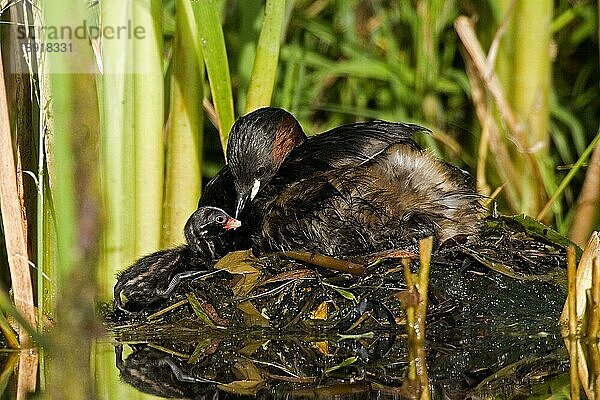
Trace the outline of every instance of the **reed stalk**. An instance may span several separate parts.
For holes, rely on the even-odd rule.
[[[577,276],[575,254],[575,250],[572,246],[567,249],[567,266],[568,288],[568,296],[567,300],[568,306],[568,337],[570,361],[570,391],[572,399],[578,399],[580,390],[579,386],[578,365],[578,334],[577,330],[578,326],[577,309]]]
[[[175,39],[171,81],[170,111],[168,129],[164,214],[162,246],[169,247],[183,242],[183,228],[190,215],[197,207],[201,186],[201,172],[203,141],[203,118],[202,105],[204,67],[198,32],[190,0],[177,0],[176,7],[177,28]]]
[[[50,123],[41,105],[50,106],[48,101],[50,90],[45,56],[40,52],[25,53],[23,56],[29,70],[21,72],[27,74],[30,81],[31,113],[31,124],[35,125],[28,134],[34,136],[37,132],[37,166],[32,166],[32,171],[37,168],[36,185],[37,192],[36,205],[30,204],[31,212],[37,220],[35,224],[28,224],[29,234],[36,246],[37,292],[38,330],[42,329],[41,323],[44,315],[52,316],[55,307],[56,287],[54,280],[57,266],[56,255],[56,234],[53,205],[49,191],[48,166],[49,162],[46,150],[52,146],[48,134]],[[28,21],[36,31],[40,32],[44,22],[41,4],[36,1],[23,5],[23,9],[19,13],[20,18]],[[45,39],[38,34],[28,39],[21,38],[20,42],[39,47],[43,45]],[[35,146],[27,150],[35,154]],[[37,81],[33,78],[37,71]]]
[[[405,303],[406,321],[406,325],[408,340],[408,373],[407,371],[408,382],[418,382],[419,386],[419,398],[423,400],[430,399],[431,395],[430,391],[426,361],[425,342],[427,299],[428,284],[433,240],[430,237],[419,241],[419,271],[415,274],[412,273],[410,267],[410,259],[406,258],[402,258],[403,272],[407,287],[406,292],[396,296]]]
[[[600,265],[596,256],[592,261],[592,270],[591,295],[587,298],[591,301],[588,302],[589,309],[587,325],[587,361],[589,373],[589,378],[587,383],[582,379],[586,392],[594,391],[594,399],[600,399],[600,353],[598,347],[598,335],[600,331]]]
[[[56,282],[58,294],[62,288],[80,255],[76,253],[76,220],[72,137],[71,132],[74,111],[72,100],[75,95],[73,76],[66,72],[70,71],[69,59],[58,53],[48,53],[45,60],[48,76],[49,96],[45,99],[49,102],[41,107],[49,107],[52,120],[53,141],[48,149],[55,162],[49,170],[52,187],[55,210],[57,234],[57,256],[58,260]],[[79,23],[76,16],[82,14],[81,6],[76,10],[70,10],[70,4],[54,1],[43,2],[44,25],[57,27],[66,26],[74,27]],[[43,44],[53,45],[51,41],[44,40]]]
[[[53,140],[46,145],[49,176],[56,218],[57,255],[58,259],[57,272],[54,278],[58,294],[58,304],[54,328],[48,336],[52,346],[47,349],[54,357],[48,366],[48,383],[46,391],[48,397],[75,398],[90,398],[93,391],[93,380],[90,375],[89,364],[90,343],[95,331],[94,299],[96,295],[95,274],[100,229],[98,222],[99,199],[97,170],[98,122],[98,109],[94,76],[97,69],[87,37],[67,33],[81,29],[86,13],[86,5],[79,1],[48,0],[42,3],[44,26],[49,28],[43,42],[46,48],[64,46],[70,50],[46,52],[44,61],[48,79],[47,103],[41,106],[50,122],[45,126]],[[58,38],[51,35],[52,29],[59,29],[62,33]]]
[[[37,254],[37,328],[39,333],[43,333],[45,316],[52,319],[56,316],[57,282],[58,277],[57,246],[57,232],[56,217],[50,184],[49,167],[51,163],[47,149],[52,148],[51,131],[51,120],[43,110],[50,106],[50,87],[45,56],[41,51],[30,56],[28,60],[30,68],[30,79],[32,79],[36,66],[38,74],[37,89],[32,84],[32,98],[37,91],[37,130],[38,134],[37,199],[37,217],[36,232]],[[39,390],[44,391],[46,387],[46,376],[45,349],[41,346],[38,350],[39,354]],[[40,2],[31,3],[31,14],[34,28],[38,30],[44,25],[44,19]],[[28,42],[34,45],[42,46],[45,38],[37,36]],[[23,15],[28,15],[25,3]]]
[[[549,101],[550,95],[551,71],[550,43],[552,38],[551,25],[553,14],[553,0],[541,0],[536,2],[524,1],[517,1],[515,9],[514,34],[513,38],[514,56],[512,69],[513,85],[511,92],[511,103],[515,112],[526,125],[528,133],[525,152],[534,155],[541,173],[541,177],[550,180],[552,176],[552,170],[544,162],[548,154],[550,113]],[[540,195],[544,190],[523,190],[521,209],[531,215],[537,213],[543,205],[544,197]],[[544,189],[532,170],[523,165],[521,184],[523,188],[534,187]]]
[[[220,18],[216,0],[207,0],[203,1],[193,1],[192,4],[196,19],[210,87],[213,104],[217,115],[219,135],[224,155],[225,154],[229,132],[234,121],[233,99],[229,67],[223,32],[220,22]]]
[[[414,381],[418,378],[417,371],[417,355],[415,349],[416,329],[416,312],[418,305],[410,300],[406,302],[406,326],[408,338],[408,369],[407,376],[409,381]],[[403,268],[403,274],[405,278],[407,288],[406,289],[410,297],[414,296],[418,300],[418,289],[416,286],[415,278],[410,268],[410,260],[404,257],[401,261]]]
[[[592,310],[588,330],[588,339],[590,350],[590,354],[593,372],[591,381],[593,386],[594,399],[600,399],[600,352],[598,346],[598,340],[600,329],[600,259],[597,255],[592,262]]]
[[[54,311],[53,296],[54,292],[50,281],[46,282],[45,277],[54,276],[53,272],[55,265],[50,259],[46,257],[46,252],[53,248],[55,243],[55,236],[51,234],[47,229],[51,216],[50,209],[47,205],[46,197],[48,194],[45,189],[47,183],[46,178],[47,173],[46,166],[44,120],[43,113],[38,112],[38,144],[37,187],[36,210],[36,222],[35,242],[37,246],[36,250],[37,282],[37,315],[38,331],[42,333],[44,316],[46,312],[51,315]],[[39,103],[36,105],[42,104],[44,92],[39,90]],[[39,26],[40,16],[34,19],[34,26]],[[34,62],[32,56],[29,60],[30,65]],[[34,93],[32,88],[32,98]],[[29,43],[33,43],[32,39]]]
[[[110,39],[104,38],[101,43],[104,72],[100,82],[102,145],[102,187],[105,215],[104,244],[102,268],[98,272],[98,279],[102,298],[111,299],[116,272],[135,261],[135,179],[133,111],[134,76],[133,71],[133,41],[123,36]],[[124,26],[133,19],[133,8],[131,2],[116,0],[103,0],[100,4],[101,21],[106,26]]]
[[[597,344],[600,331],[600,266],[598,263],[598,257],[595,257],[592,262],[592,273],[591,296],[591,308],[589,313],[587,334],[589,341]]]
[[[4,73],[4,68],[0,52],[0,170],[2,174],[0,178],[0,209],[7,252],[15,306],[17,310],[28,324],[35,326],[35,320],[32,283],[29,268],[29,263],[26,240],[25,223],[21,209],[21,203],[17,186],[17,179],[16,166],[14,157]],[[19,330],[20,345],[27,347],[31,344],[27,331],[21,326]]]
[[[417,356],[415,361],[416,371],[420,381],[421,391],[421,400],[429,400],[431,396],[429,385],[426,358],[426,353],[424,348],[425,344],[426,324],[426,315],[428,300],[428,292],[429,274],[431,262],[431,257],[433,245],[433,237],[428,237],[419,241],[419,264],[418,285],[419,301],[416,311],[416,316],[417,328],[416,332]]]
[[[490,132],[490,150],[496,159],[496,170],[506,185],[511,207],[520,212],[538,213],[547,198],[546,194],[555,190],[553,171],[549,154],[551,65],[550,49],[553,2],[544,0],[540,5],[524,1],[493,3],[498,26],[488,55],[483,53],[470,22],[466,17],[459,17],[455,23],[456,29],[472,60],[480,78],[484,82],[489,98],[493,97],[496,107],[482,112],[481,99],[476,104],[480,121]],[[560,204],[554,202],[554,211],[560,211]],[[550,214],[545,212],[547,219]]]
[[[283,34],[283,29],[284,17],[286,6],[286,0],[267,0],[265,8],[265,17],[258,42],[250,84],[248,90],[247,100],[245,110],[246,114],[259,108],[270,105],[276,77],[280,45]]]
[[[134,26],[145,29],[143,37],[134,40],[134,98],[133,103],[135,166],[135,256],[138,257],[160,249],[164,182],[164,144],[163,140],[164,112],[164,92],[162,62],[162,32],[161,27],[162,9],[160,0],[140,0],[133,3]]]
[[[549,212],[553,204],[563,192],[567,186],[571,181],[575,175],[580,169],[587,160],[594,149],[600,142],[600,127],[595,137],[592,141],[584,151],[569,172],[563,179],[554,192],[543,208],[539,213],[536,218],[536,219],[540,220],[544,219]]]

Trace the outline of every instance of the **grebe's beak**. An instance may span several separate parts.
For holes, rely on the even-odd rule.
[[[249,193],[246,191],[238,195],[235,218],[239,218],[243,210],[248,202],[253,200],[259,191],[261,184],[260,180],[255,179],[252,187]]]
[[[242,194],[238,196],[236,207],[235,218],[239,218],[249,199],[249,195],[247,194]]]
[[[224,226],[225,230],[229,230],[233,229],[234,230],[241,226],[242,222],[238,220],[230,217],[226,222]]]

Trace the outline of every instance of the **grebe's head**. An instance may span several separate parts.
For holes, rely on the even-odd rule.
[[[227,153],[227,162],[233,176],[237,193],[236,215],[237,219],[248,202],[253,200],[260,190],[274,177],[282,163],[293,149],[299,146],[307,139],[297,120],[289,113],[283,109],[267,107],[252,112],[240,118],[234,123],[228,140]]]

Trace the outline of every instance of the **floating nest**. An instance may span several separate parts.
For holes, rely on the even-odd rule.
[[[202,277],[183,282],[167,301],[134,314],[108,314],[107,325],[118,342],[129,344],[133,352],[124,359],[122,344],[116,347],[117,363],[123,379],[145,392],[168,397],[199,398],[217,393],[266,397],[303,397],[352,395],[376,391],[384,395],[410,398],[414,392],[406,377],[409,362],[406,343],[406,307],[417,300],[406,289],[403,260],[412,258],[409,253],[392,251],[358,259],[338,260],[300,253],[255,256],[248,250],[228,254]],[[533,384],[563,372],[568,362],[558,327],[558,318],[566,296],[566,240],[548,228],[524,217],[489,218],[481,235],[446,242],[432,257],[429,284],[426,337],[427,364],[433,397],[462,398],[492,390],[515,394],[529,390]],[[410,268],[417,269],[418,261],[412,260]]]

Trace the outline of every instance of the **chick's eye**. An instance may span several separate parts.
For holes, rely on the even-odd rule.
[[[256,173],[258,177],[263,177],[265,175],[266,171],[266,167],[262,166],[257,169]]]
[[[220,215],[216,217],[216,222],[219,223],[225,223],[226,221],[226,220],[225,216],[221,215]]]

